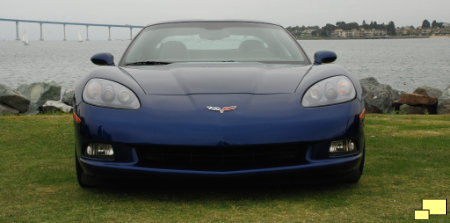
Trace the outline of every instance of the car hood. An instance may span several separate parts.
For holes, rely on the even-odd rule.
[[[122,71],[127,73],[132,76],[147,94],[164,95],[214,94],[281,94],[294,93],[303,77],[308,71],[311,66],[286,64],[243,63],[233,63],[177,63],[166,65],[144,66],[121,67]]]

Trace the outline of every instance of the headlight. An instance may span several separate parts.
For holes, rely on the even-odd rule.
[[[86,85],[83,91],[83,98],[85,102],[94,105],[98,106],[115,108],[128,109],[137,109],[141,106],[137,97],[131,90],[124,86],[118,83],[111,81],[103,79],[90,79]]]
[[[350,79],[344,76],[335,76],[321,81],[315,84],[308,89],[304,95],[302,101],[302,105],[305,107],[312,107],[328,105],[336,104],[346,102],[354,99],[356,95],[356,91],[354,86]]]

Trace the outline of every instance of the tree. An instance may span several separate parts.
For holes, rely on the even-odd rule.
[[[433,20],[431,27],[434,28],[436,28],[436,24],[437,24],[436,20]]]
[[[336,27],[341,29],[345,29],[346,23],[342,21],[338,21],[337,23],[336,21]]]
[[[350,22],[352,23],[348,23],[346,27],[347,29],[348,30],[359,29],[359,24],[355,22]]]
[[[396,29],[395,25],[393,21],[390,21],[388,25],[387,26],[387,34],[392,36],[396,35]]]
[[[336,22],[336,27],[341,29],[346,30],[359,29],[359,24],[355,22],[347,23],[340,21],[341,22]]]
[[[367,29],[369,29],[369,25],[367,24],[365,20],[363,20],[362,27],[362,28]]]
[[[432,25],[431,27],[434,28],[443,28],[443,23],[442,22],[438,22],[435,20],[433,20]]]
[[[422,24],[422,28],[425,29],[427,29],[431,27],[431,26],[429,21],[425,19]]]
[[[331,34],[337,27],[333,25],[328,23],[328,24],[325,25],[327,26],[322,27],[320,35],[323,36],[330,36]]]

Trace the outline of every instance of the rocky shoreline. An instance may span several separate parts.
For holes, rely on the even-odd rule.
[[[415,89],[413,93],[402,92],[392,88],[390,85],[385,84],[381,84],[373,77],[360,79],[361,86],[363,91],[362,99],[367,112],[370,113],[392,113],[392,112],[404,114],[450,114],[450,84],[446,89],[442,90],[427,86],[423,86]]]
[[[382,84],[372,77],[359,80],[363,91],[362,97],[365,109],[369,113],[389,113],[396,112],[404,114],[450,114],[450,85],[442,91],[438,89],[426,86],[417,88],[413,93],[408,93],[399,91],[386,84]],[[12,89],[0,83],[0,115],[7,114],[34,114],[52,112],[61,112],[68,113],[72,112],[72,108],[74,93],[74,89],[67,89],[61,93],[61,86],[53,82],[41,82],[23,85],[20,86],[16,89]]]
[[[67,89],[63,94],[61,99],[61,86],[52,81],[53,82],[43,82],[21,85],[16,89],[12,89],[0,83],[0,114],[34,114],[61,111],[59,112],[69,113],[72,111],[72,107],[74,92],[72,89]]]

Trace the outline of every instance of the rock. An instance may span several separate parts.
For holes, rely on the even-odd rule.
[[[438,106],[437,113],[440,114],[450,114],[450,84],[443,92],[443,93],[438,99]]]
[[[363,92],[362,99],[367,112],[370,113],[387,113],[393,111],[393,104],[395,100],[399,99],[400,95],[399,91],[394,89],[390,86],[385,84],[380,84],[374,77],[365,78],[360,80],[361,85]]]
[[[426,86],[423,86],[418,88],[412,93],[414,94],[418,94],[422,95],[429,96],[437,98],[441,96],[443,92],[440,90],[439,89]]]
[[[17,90],[27,98],[31,102],[28,113],[37,113],[40,106],[42,106],[46,101],[51,100],[59,101],[61,93],[61,86],[57,85],[54,81],[50,82],[42,82],[19,86]]]
[[[400,113],[409,114],[424,114],[428,113],[429,114],[430,112],[428,108],[423,106],[413,106],[405,104],[404,104],[399,107],[399,109]]]
[[[50,101],[46,101],[43,105],[39,107],[39,110],[45,113],[46,112],[51,112],[60,111],[65,113],[69,113],[72,111],[72,107],[67,105],[63,103],[62,102],[49,100]]]
[[[437,109],[438,103],[437,98],[429,96],[427,96],[425,91],[415,89],[417,90],[414,92],[421,93],[421,94],[412,93],[414,94],[405,93],[401,94],[400,99],[395,102],[396,108],[407,113],[408,114],[423,114],[427,113],[431,114],[435,114],[437,113]]]
[[[8,107],[18,111],[22,113],[26,112],[28,109],[30,102],[25,96],[14,90],[4,85],[0,84],[0,104],[6,105]]]
[[[72,106],[73,105],[74,91],[73,89],[69,88],[67,89],[66,89],[62,97],[62,102],[70,106]]]
[[[425,106],[437,105],[437,98],[423,95],[419,94],[415,94],[403,93],[402,95],[401,93],[400,99],[396,101],[396,102],[400,104],[415,105],[427,105]]]
[[[19,112],[19,111],[15,109],[5,105],[0,104],[0,115],[9,114],[18,114]]]

